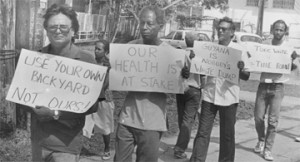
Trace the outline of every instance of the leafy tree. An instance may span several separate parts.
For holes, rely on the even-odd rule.
[[[165,9],[166,16],[167,20],[173,19],[179,23],[181,27],[187,26],[194,27],[197,21],[201,21],[201,17],[193,15],[190,15],[186,13],[178,11],[178,8],[183,8],[198,7],[202,6],[207,9],[218,8],[222,11],[228,10],[228,0],[170,0],[112,0],[108,0],[111,7],[110,15],[114,15],[114,20],[113,25],[109,26],[109,30],[113,30],[114,31],[109,31],[110,35],[110,41],[116,41],[116,36],[123,36],[126,41],[137,38],[139,34],[138,27],[139,23],[138,22],[138,15],[141,9],[145,6],[152,5],[156,5],[161,7]],[[130,25],[130,28],[126,29],[127,31],[122,34],[118,34],[117,32],[120,25],[119,20],[120,22],[120,15],[130,17],[134,20],[131,23],[135,25]]]

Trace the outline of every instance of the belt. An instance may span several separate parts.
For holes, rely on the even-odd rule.
[[[104,98],[98,98],[98,102],[104,101],[106,99]]]
[[[259,84],[272,85],[283,85],[283,83],[261,83]]]

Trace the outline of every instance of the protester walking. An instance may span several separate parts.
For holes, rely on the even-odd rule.
[[[115,162],[128,162],[132,161],[132,155],[136,145],[136,162],[153,162],[158,161],[160,141],[163,131],[167,131],[166,114],[167,96],[165,93],[151,92],[137,92],[129,91],[125,99],[124,104],[119,117],[119,122],[116,134],[116,141],[115,149],[116,151],[114,159]],[[164,15],[164,11],[160,8],[156,6],[147,6],[142,9],[139,16],[140,30],[142,39],[133,40],[128,44],[138,44],[155,45],[157,46],[162,45],[162,41],[158,37],[158,33],[163,27],[165,23]]]
[[[109,57],[109,42],[105,40],[101,39],[95,42],[95,56],[96,60],[99,65],[108,67],[107,73],[103,86],[101,93],[98,99],[98,108],[97,112],[94,113],[87,116],[86,117],[85,127],[83,128],[83,132],[85,136],[89,138],[95,133],[101,133],[103,138],[104,146],[104,151],[102,155],[102,159],[104,160],[108,160],[111,158],[110,147],[110,139],[111,134],[114,130],[114,112],[115,106],[113,100],[113,96],[112,92],[108,88],[108,73],[110,68]]]
[[[82,141],[82,131],[85,121],[85,116],[96,111],[98,107],[93,106],[85,113],[74,113],[65,111],[51,110],[49,108],[42,106],[37,106],[36,108],[32,108],[31,136],[32,144],[32,161],[61,162],[65,161],[72,162],[78,162],[81,149],[83,145]],[[90,63],[96,64],[96,61],[89,52],[81,50],[73,44],[74,36],[78,33],[79,25],[76,12],[70,7],[66,5],[60,5],[54,4],[49,8],[48,8],[44,17],[44,21],[43,25],[47,33],[50,43],[50,44],[43,48],[41,52],[70,58]]]
[[[258,137],[258,142],[254,149],[254,152],[263,154],[264,159],[271,161],[275,160],[274,159],[271,153],[275,138],[277,126],[278,126],[279,115],[282,101],[284,96],[284,83],[288,81],[289,79],[287,75],[276,73],[270,73],[262,72],[260,79],[260,83],[257,91],[255,104],[254,113],[255,126]],[[286,24],[283,20],[278,20],[273,23],[272,28],[273,39],[262,43],[277,46],[287,46],[285,39],[285,37],[288,28]],[[268,112],[268,120],[267,118],[268,124],[266,131],[265,129],[265,116]],[[293,61],[296,57],[296,53],[291,55]],[[292,64],[292,70],[296,69],[296,65]]]
[[[177,110],[178,118],[179,134],[174,149],[174,157],[181,159],[186,158],[185,150],[187,149],[188,144],[190,140],[192,127],[196,116],[200,107],[201,91],[201,87],[204,83],[204,79],[205,79],[203,75],[190,73],[189,77],[186,81],[187,86],[183,94],[176,94]],[[197,33],[187,32],[185,38],[187,48],[186,50],[190,51],[190,55],[186,57],[186,63],[189,70],[190,68],[191,60],[195,55],[192,49],[195,41],[199,40]]]
[[[203,97],[201,108],[201,112],[200,116],[199,121],[198,131],[194,140],[193,151],[190,160],[192,162],[205,162],[207,154],[209,145],[211,132],[213,127],[214,120],[217,113],[219,111],[220,121],[220,141],[219,162],[233,162],[235,154],[235,131],[236,113],[239,101],[239,92],[240,90],[239,85],[235,84],[224,79],[210,76],[207,76],[207,79],[202,91]],[[219,40],[218,44],[225,46],[232,47],[237,46],[231,41],[234,35],[235,27],[233,21],[229,17],[225,17],[220,19],[217,27],[218,41]],[[239,60],[238,65],[239,70],[239,78],[244,80],[248,80],[250,73],[245,71],[244,70],[244,62]]]

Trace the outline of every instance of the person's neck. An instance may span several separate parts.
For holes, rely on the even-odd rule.
[[[96,59],[97,63],[101,63],[102,59],[106,56],[102,57],[96,57]]]
[[[149,45],[157,45],[161,44],[162,41],[160,39],[156,38],[156,39],[149,40],[145,39],[143,39],[143,43]]]
[[[232,39],[228,39],[228,40],[219,41],[219,45],[229,46],[228,45],[230,44],[231,40]]]
[[[272,45],[273,45],[277,46],[282,44],[284,40],[283,38],[279,40],[280,39],[274,39],[273,37],[272,41]]]
[[[67,50],[68,52],[72,44],[70,43],[68,43],[68,44],[60,46],[56,46],[52,44],[51,45],[51,53],[58,55],[63,55],[67,53]]]

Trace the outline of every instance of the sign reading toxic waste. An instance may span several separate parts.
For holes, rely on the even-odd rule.
[[[239,70],[237,66],[239,60],[240,61],[241,61],[241,57],[242,51],[238,50],[228,47],[219,45],[214,43],[208,42],[199,41],[195,41],[194,46],[195,58],[192,59],[191,66],[191,73],[202,74],[226,79],[227,80],[236,84],[238,84],[239,80]]]
[[[173,48],[169,46],[157,46],[134,44],[110,44],[110,57],[111,69],[109,75],[109,90],[130,91],[159,92],[170,93],[183,93],[184,89],[183,84],[183,80],[180,74],[183,66],[186,53],[186,51]]]
[[[79,113],[83,113],[89,109],[98,99],[105,77],[106,77],[107,67],[100,66],[95,64],[88,63],[68,58],[22,49],[16,70],[10,88],[6,97],[7,100],[17,103],[32,107],[39,106],[44,106],[54,110],[58,110]]]
[[[286,74],[290,74],[291,72],[291,68],[292,64],[291,59],[291,55],[294,50],[295,49],[283,46],[279,46],[267,45],[255,43],[248,43],[247,46],[247,50],[249,51],[248,55],[250,64],[249,65],[250,67],[250,71],[259,72],[279,73]]]

